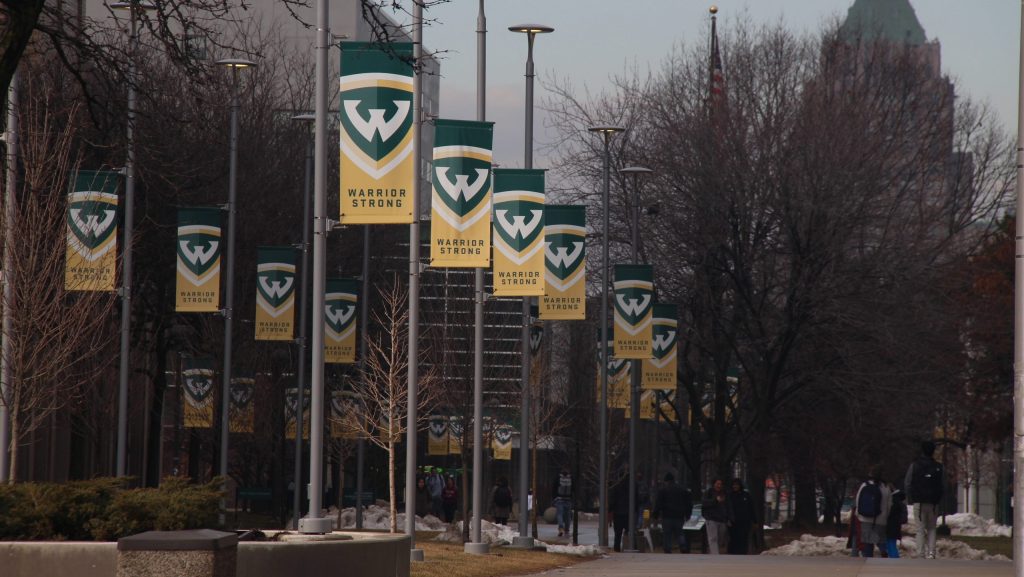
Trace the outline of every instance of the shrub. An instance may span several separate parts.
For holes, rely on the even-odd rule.
[[[206,484],[196,485],[183,478],[166,478],[159,488],[127,489],[127,479],[104,478],[59,484],[45,483],[25,483],[0,486],[0,540],[115,540],[121,537],[149,530],[175,530],[210,527],[215,526],[219,509],[221,480],[217,479]]]

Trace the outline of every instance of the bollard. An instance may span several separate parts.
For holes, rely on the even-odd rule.
[[[236,573],[238,539],[236,534],[207,529],[178,531],[152,531],[130,536],[118,540],[117,577],[235,577]]]

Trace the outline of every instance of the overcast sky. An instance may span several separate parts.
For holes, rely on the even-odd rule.
[[[555,32],[538,38],[535,50],[536,71],[541,79],[567,79],[577,88],[598,92],[610,86],[609,78],[631,67],[658,69],[673,47],[702,41],[709,25],[708,9],[713,2],[698,0],[487,0],[488,48],[488,120],[495,121],[495,160],[506,167],[522,166],[525,46],[525,36],[506,31],[509,25],[538,22],[555,28]],[[1015,0],[910,0],[929,40],[941,41],[943,70],[958,81],[959,93],[992,104],[1010,133],[1016,133],[1020,3]],[[438,21],[424,30],[424,43],[431,50],[443,50],[441,92],[441,116],[446,118],[473,119],[475,115],[477,0],[454,0],[427,10],[426,16]],[[757,24],[781,21],[795,31],[816,30],[834,17],[844,17],[853,0],[717,0],[720,29],[727,29],[737,18],[748,18]],[[545,140],[544,117],[538,110],[536,133],[538,142]],[[536,97],[538,107],[548,95],[538,82]],[[545,168],[545,159],[538,146],[535,166]]]

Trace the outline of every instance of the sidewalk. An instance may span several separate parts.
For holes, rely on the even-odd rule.
[[[644,554],[613,554],[601,559],[528,577],[782,577],[958,577],[1013,577],[1013,563],[990,561],[895,559],[879,559],[818,557],[733,556]]]

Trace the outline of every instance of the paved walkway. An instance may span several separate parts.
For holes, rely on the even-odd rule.
[[[613,554],[604,558],[563,569],[551,570],[532,577],[800,577],[1013,577],[1013,563],[990,561],[895,559],[878,559],[822,557],[730,556],[645,554]]]

